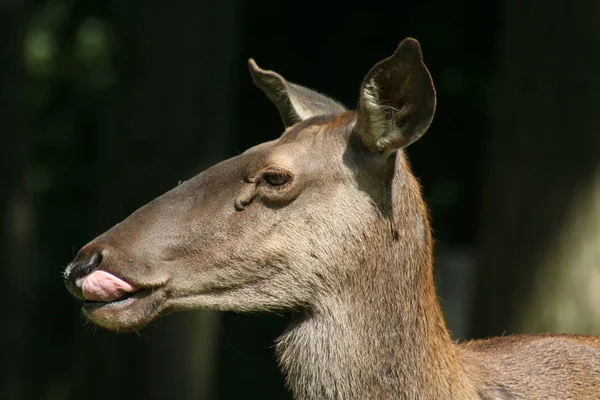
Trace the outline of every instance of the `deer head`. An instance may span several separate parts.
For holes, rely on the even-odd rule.
[[[348,111],[335,101],[312,90],[290,83],[274,72],[262,70],[250,59],[250,72],[254,81],[277,107],[286,128],[279,138],[256,146],[239,155],[215,165],[140,208],[129,217],[83,247],[64,273],[66,285],[73,295],[83,300],[83,311],[90,320],[108,329],[138,329],[161,315],[180,310],[207,309],[246,312],[266,310],[317,310],[348,292],[375,246],[385,253],[387,244],[409,233],[415,241],[427,242],[426,213],[418,211],[420,195],[414,186],[401,184],[410,172],[401,150],[415,141],[428,129],[435,110],[435,92],[417,41],[409,38],[402,41],[392,56],[375,65],[362,82],[357,111]],[[407,199],[417,203],[417,208],[404,207],[402,212],[394,211],[396,192],[410,191]]]

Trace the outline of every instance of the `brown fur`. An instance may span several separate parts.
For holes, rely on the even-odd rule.
[[[590,399],[600,398],[600,338],[559,335],[513,336],[457,345],[451,341],[437,298],[433,280],[432,240],[428,214],[418,183],[411,172],[403,148],[418,139],[429,127],[435,108],[435,92],[416,40],[406,39],[392,56],[373,68],[363,83],[358,112],[344,111],[341,105],[316,92],[291,84],[279,75],[250,64],[253,79],[277,106],[287,129],[279,139],[254,147],[243,154],[212,167],[145,206],[118,225],[85,246],[65,272],[68,289],[81,298],[78,279],[98,267],[122,278],[141,289],[134,297],[121,303],[85,304],[84,311],[93,322],[110,329],[136,329],[169,312],[198,308],[246,312],[281,309],[295,312],[293,322],[277,342],[277,356],[296,399]],[[283,177],[290,180],[281,186],[268,184]]]

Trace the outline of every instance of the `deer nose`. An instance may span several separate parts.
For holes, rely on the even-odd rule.
[[[81,281],[77,281],[81,278],[86,276],[99,266],[102,260],[102,253],[97,249],[91,248],[93,249],[82,249],[72,263],[65,269],[64,276],[65,285],[70,292],[77,298],[84,299],[81,290]]]

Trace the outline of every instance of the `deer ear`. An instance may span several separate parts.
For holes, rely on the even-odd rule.
[[[429,72],[424,64],[420,46],[418,41],[410,37],[401,42],[392,56],[381,61],[373,67],[364,80],[361,89],[356,130],[365,144],[371,151],[389,154],[412,143],[421,137],[428,128],[433,118],[436,104],[435,89]]]
[[[277,73],[259,68],[253,59],[249,59],[249,65],[250,73],[254,82],[267,96],[275,105],[279,111],[284,124],[287,127],[306,119],[321,115],[332,115],[342,113],[346,110],[342,105],[331,99],[315,91],[289,82]]]

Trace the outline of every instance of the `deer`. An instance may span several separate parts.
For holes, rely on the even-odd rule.
[[[454,343],[447,328],[437,296],[433,276],[433,242],[428,211],[419,184],[410,167],[405,149],[427,132],[436,110],[436,92],[417,40],[406,37],[391,56],[374,65],[361,84],[356,110],[347,110],[342,104],[313,90],[290,82],[275,72],[261,69],[251,58],[248,64],[253,81],[277,107],[286,130],[278,137],[210,167],[140,208],[120,223],[82,247],[63,273],[67,290],[83,302],[82,311],[91,322],[110,330],[138,330],[157,318],[173,312],[196,309],[240,312],[285,311],[293,314],[288,327],[275,343],[276,355],[294,399],[600,399],[600,337],[562,334],[516,335]]]

